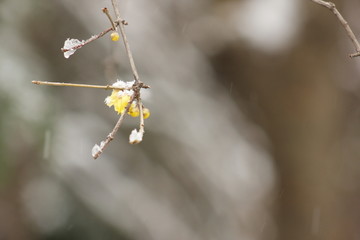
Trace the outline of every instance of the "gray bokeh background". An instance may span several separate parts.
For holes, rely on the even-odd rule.
[[[32,85],[31,80],[107,85],[119,79],[131,82],[132,74],[121,42],[112,42],[108,35],[80,49],[66,60],[60,50],[67,38],[86,39],[111,26],[101,10],[104,6],[111,9],[110,0],[77,0],[35,1],[1,0],[0,7],[0,239],[119,239],[194,240],[327,239],[358,239],[360,219],[359,160],[360,123],[359,94],[359,59],[347,58],[354,49],[339,22],[328,10],[309,1],[291,0],[246,0],[120,1],[122,15],[129,23],[126,30],[141,79],[152,88],[143,92],[144,105],[151,110],[151,117],[146,120],[144,142],[138,145],[128,145],[128,137],[132,129],[138,127],[138,119],[128,117],[113,141],[99,159],[92,160],[91,148],[106,137],[118,119],[117,114],[103,103],[109,92],[102,90]],[[360,31],[359,17],[360,5],[356,0],[335,1],[357,35]]]

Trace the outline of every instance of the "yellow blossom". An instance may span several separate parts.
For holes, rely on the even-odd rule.
[[[110,106],[108,107],[114,106],[114,110],[120,114],[122,114],[125,110],[126,107],[130,100],[131,96],[126,94],[120,95],[119,94],[119,90],[113,90],[111,95],[106,98],[105,101],[106,105]]]
[[[141,114],[140,113],[139,109],[136,103],[132,103],[128,112],[129,115],[133,117],[137,117]],[[150,112],[148,108],[143,108],[143,115],[144,119],[146,119],[150,116]]]
[[[147,119],[150,115],[150,110],[148,108],[144,108],[143,111],[143,115],[144,119]]]
[[[120,37],[118,33],[116,32],[112,32],[110,36],[112,41],[118,41]]]
[[[123,114],[124,113],[127,106],[130,101],[133,94],[134,94],[133,90],[113,90],[110,96],[106,97],[105,102],[106,105],[110,107],[114,106],[114,110],[119,114]],[[137,117],[140,115],[140,111],[138,105],[136,101],[132,102],[128,110],[127,114],[128,114],[133,117]],[[143,108],[143,115],[144,119],[146,119],[150,116],[150,112],[148,108]],[[125,87],[123,86],[121,85],[121,87]],[[132,84],[131,81],[130,84]]]
[[[139,115],[139,109],[136,103],[132,103],[129,109],[128,114],[133,117],[138,117]]]

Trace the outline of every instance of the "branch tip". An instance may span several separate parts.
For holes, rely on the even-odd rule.
[[[104,13],[108,12],[108,10],[105,6],[104,8],[102,8],[103,13]]]
[[[112,26],[112,30],[115,31],[116,29],[116,25],[118,24],[115,24],[107,8],[106,7],[102,9],[103,13],[105,13],[109,20]]]
[[[355,52],[357,53],[350,54],[349,57],[352,58],[359,57],[360,56],[360,52]]]
[[[357,39],[351,28],[348,23],[341,14],[338,10],[333,2],[329,2],[321,0],[310,0],[313,2],[320,5],[325,7],[332,11],[342,25],[346,32],[348,36],[352,42],[355,48],[356,52],[355,54],[351,54],[350,57],[352,58],[356,57],[360,55],[360,44]]]

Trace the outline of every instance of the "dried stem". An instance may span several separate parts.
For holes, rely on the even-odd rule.
[[[136,84],[139,84],[140,82],[139,77],[135,64],[130,47],[130,45],[129,45],[125,31],[124,25],[126,25],[126,22],[122,20],[120,13],[118,4],[117,0],[111,0],[115,13],[117,19],[116,22],[119,23],[120,34],[121,34],[125,47],[126,52],[129,60],[132,71]]]
[[[109,20],[112,26],[114,31],[116,30],[116,27],[114,21],[112,19],[111,14],[110,16],[109,12],[107,8],[103,8],[102,10],[104,14],[105,13]]]
[[[333,13],[338,19],[342,25],[346,32],[348,36],[351,40],[356,50],[356,53],[350,54],[350,57],[353,58],[359,56],[360,56],[360,45],[355,35],[350,27],[348,23],[343,17],[337,9],[334,3],[321,0],[310,0],[313,2],[327,8],[331,11],[333,12]]]
[[[77,87],[90,88],[103,89],[108,90],[112,89],[113,90],[130,90],[133,88],[123,88],[115,87],[111,85],[95,85],[83,84],[65,83],[55,82],[37,81],[32,81],[33,84],[42,85],[61,86]],[[143,84],[142,87],[143,88],[151,88],[148,86]]]
[[[93,154],[93,158],[96,159],[100,156],[103,151],[107,146],[114,138],[115,135],[120,127],[127,112],[128,112],[131,105],[134,100],[135,94],[134,94],[129,101],[123,113],[121,114],[119,119],[113,129],[108,135],[104,141],[100,144],[100,149],[96,152]]]
[[[112,26],[111,28],[109,28],[102,32],[97,35],[95,35],[86,40],[78,45],[75,46],[70,49],[61,48],[62,53],[63,52],[66,52],[71,50],[75,50],[80,48],[89,43],[97,39],[98,39],[103,36],[114,29],[113,28]],[[116,24],[118,24],[117,22]]]
[[[139,108],[140,118],[140,123],[139,132],[141,132],[143,134],[145,132],[144,127],[144,121],[143,110],[143,106],[140,96],[138,99]]]

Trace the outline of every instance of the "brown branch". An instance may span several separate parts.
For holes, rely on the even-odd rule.
[[[359,56],[360,56],[360,45],[355,35],[350,27],[348,23],[343,17],[337,9],[334,3],[321,0],[310,0],[313,2],[327,8],[331,11],[333,12],[333,13],[338,19],[342,25],[346,32],[348,36],[351,40],[356,50],[356,53],[350,54],[350,57],[353,58]]]
[[[101,143],[99,149],[92,155],[94,159],[97,159],[101,154],[107,146],[114,138],[114,137],[119,129],[127,112],[128,112],[131,105],[134,100],[135,96],[135,94],[133,94],[126,107],[123,113],[121,114],[119,119],[113,129],[108,135],[104,141],[102,142]]]
[[[139,77],[135,64],[129,44],[127,38],[125,31],[124,25],[127,25],[127,22],[123,20],[122,19],[120,13],[118,4],[117,0],[111,0],[115,12],[116,20],[117,18],[116,23],[120,24],[119,25],[120,33],[122,37],[125,47],[125,48],[129,61],[131,67],[135,82],[137,85],[140,82]]]
[[[42,85],[61,86],[77,87],[92,88],[101,89],[110,90],[108,89],[117,90],[129,90],[133,89],[133,87],[127,88],[123,88],[115,87],[111,85],[99,85],[81,84],[67,83],[55,82],[37,81],[33,80],[32,83],[38,85]],[[142,83],[141,88],[150,88],[150,86],[143,84]]]
[[[140,96],[138,99],[139,108],[140,116],[140,120],[139,133],[140,131],[143,135],[145,132],[144,126],[145,127],[144,121],[143,110],[143,106]]]
[[[109,20],[112,26],[114,31],[116,30],[116,26],[113,20],[112,19],[111,15],[110,15],[108,10],[106,7],[102,9],[103,13],[105,13]]]
[[[112,26],[111,28],[109,28],[105,30],[97,35],[95,35],[86,40],[78,45],[75,46],[70,49],[61,48],[62,53],[63,52],[66,52],[71,50],[75,50],[80,48],[89,43],[97,39],[98,39],[103,36],[114,29],[113,28]]]

